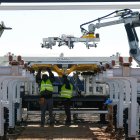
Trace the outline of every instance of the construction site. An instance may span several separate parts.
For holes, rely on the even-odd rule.
[[[42,1],[42,5],[31,6],[29,5],[24,5],[20,6],[14,5],[9,6],[5,5],[0,5],[0,10],[49,10],[66,10],[81,9],[88,10],[88,8],[97,9],[117,9],[112,12],[80,25],[81,37],[75,37],[71,35],[63,35],[59,37],[47,37],[43,38],[40,48],[43,49],[52,50],[56,47],[66,46],[69,50],[73,50],[75,47],[75,43],[83,43],[87,49],[94,48],[98,48],[98,44],[102,41],[98,32],[97,29],[122,24],[125,30],[128,42],[129,56],[124,56],[120,55],[119,51],[114,55],[110,56],[88,57],[90,56],[72,57],[66,56],[62,52],[59,57],[57,56],[47,57],[14,55],[10,52],[3,56],[0,56],[0,140],[84,140],[140,140],[140,56],[139,39],[135,28],[140,26],[140,13],[134,9],[139,9],[139,4],[105,5],[96,4],[94,5],[70,5],[44,6]],[[6,31],[4,30],[11,30],[12,28],[5,25],[3,20],[0,25],[0,40]],[[133,62],[137,63],[137,67],[133,67]],[[47,77],[47,79],[43,80],[43,75]],[[86,25],[88,29],[85,28]]]

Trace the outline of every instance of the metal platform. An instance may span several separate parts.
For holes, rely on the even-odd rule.
[[[71,109],[71,114],[106,114],[109,112],[106,110],[102,110],[88,109],[76,109],[78,110],[74,109]],[[27,111],[26,113],[29,115],[39,115],[42,113],[39,111]],[[64,110],[62,110],[54,109],[53,113],[56,114],[64,114],[65,113]],[[46,111],[47,116],[48,114],[48,112]]]

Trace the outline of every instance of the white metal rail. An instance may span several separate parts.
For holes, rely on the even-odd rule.
[[[101,4],[97,2],[93,4],[92,3],[84,4],[86,3],[78,4],[70,4],[72,3],[65,5],[67,4],[54,4],[50,5],[44,4],[32,5],[34,4],[30,5],[32,4],[24,5],[26,4],[18,5],[14,4],[16,5],[11,4],[13,5],[4,5],[4,3],[1,4],[0,9],[1,10],[105,10],[122,9],[128,8],[133,9],[139,9],[140,5],[140,3],[136,2],[138,3],[130,2],[125,3],[125,2],[120,4],[120,3],[115,2],[113,3],[107,3],[107,4],[105,3]]]

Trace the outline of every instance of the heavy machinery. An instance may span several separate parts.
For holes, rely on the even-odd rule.
[[[130,54],[139,64],[140,58],[140,53],[139,46],[138,42],[139,42],[135,29],[135,27],[139,27],[140,25],[140,16],[139,12],[135,12],[129,9],[125,9],[121,10],[117,10],[109,14],[91,21],[81,24],[80,26],[82,34],[82,37],[78,38],[77,38],[73,36],[63,35],[60,37],[53,37],[43,38],[43,42],[42,47],[48,48],[52,49],[52,46],[55,46],[57,42],[59,47],[63,45],[65,45],[69,47],[70,49],[74,48],[74,43],[77,42],[83,42],[85,43],[87,48],[89,49],[91,47],[97,47],[97,44],[100,40],[99,35],[97,32],[95,35],[95,30],[102,27],[110,26],[114,25],[121,24],[123,23],[125,27],[128,38],[129,45],[130,49]],[[88,25],[88,30],[82,27],[88,24],[90,24],[89,27]],[[94,23],[96,24],[91,24],[89,23]],[[91,43],[92,41],[92,45]],[[103,22],[104,21],[106,22]]]
[[[98,42],[100,41],[99,36],[98,34],[94,35],[93,34],[85,36],[85,35],[79,38],[77,37],[75,37],[71,35],[63,35],[65,34],[61,35],[61,37],[53,37],[43,38],[43,44],[40,46],[43,48],[52,49],[52,45],[53,46],[57,45],[57,41],[58,43],[59,48],[60,46],[64,45],[68,46],[69,49],[73,49],[74,47],[74,43],[78,42],[82,42],[85,43],[86,47],[89,49],[91,47],[96,47],[96,43],[94,42]]]
[[[34,62],[36,63],[31,62],[31,68],[39,67],[43,64],[49,67],[50,67],[60,76],[64,73],[69,74],[74,71],[76,72],[80,72],[80,76],[82,76],[84,80],[84,82],[82,86],[85,87],[81,90],[81,93],[84,93],[84,98],[82,97],[78,97],[77,99],[77,95],[73,100],[74,100],[74,106],[78,106],[80,108],[97,107],[97,103],[99,100],[98,107],[99,105],[101,109],[103,106],[104,101],[107,97],[107,90],[106,92],[107,87],[104,82],[99,78],[97,77],[105,70],[103,69],[108,67],[102,67],[102,65],[103,61],[99,62],[99,59],[98,62],[97,60],[98,64],[96,62],[92,62],[90,58],[87,62],[81,62],[80,64],[80,58],[77,63],[75,60],[71,60],[71,58],[63,57],[61,57],[56,59],[58,60],[54,62],[48,58],[48,62]],[[96,46],[95,44],[99,41],[99,34],[95,34],[95,29],[98,28],[124,23],[125,24],[125,28],[127,33],[130,47],[130,55],[137,61],[139,61],[139,57],[138,38],[136,33],[135,28],[136,27],[140,26],[140,17],[139,12],[133,12],[132,10],[128,9],[124,9],[122,10],[118,10],[107,15],[89,22],[85,23],[80,26],[82,33],[83,33],[81,38],[76,38],[72,36],[69,36],[63,35],[59,38],[60,37],[54,37],[44,38],[43,41],[42,47],[51,48],[56,45],[56,42],[58,42],[58,46],[67,45],[70,49],[74,47],[74,42],[85,42],[88,49],[91,41]],[[90,24],[88,27],[88,31],[82,27],[87,24]],[[110,19],[113,21],[103,22],[101,21],[106,20],[107,20]],[[96,22],[98,22],[95,24],[91,24],[89,23]],[[128,64],[130,67],[131,61],[131,59]],[[56,92],[59,92],[59,87],[55,88],[58,89]],[[57,86],[62,84],[61,83],[57,83]],[[110,69],[113,66],[109,66]],[[116,21],[116,18],[120,18],[118,19]],[[111,19],[115,18],[115,20]],[[77,79],[77,81],[81,80]],[[77,84],[76,87],[78,86]]]
[[[104,16],[91,21],[85,23],[80,25],[81,31],[83,34],[84,35],[93,34],[93,35],[95,34],[95,30],[100,28],[103,27],[110,26],[114,25],[121,24],[123,23],[125,27],[128,39],[128,41],[130,49],[129,54],[130,52],[130,56],[132,56],[139,65],[140,61],[140,56],[139,41],[135,28],[140,26],[140,13],[137,11],[135,11],[135,12],[129,9],[124,9],[122,10],[117,10],[109,14]],[[88,26],[88,30],[82,27],[88,24],[89,24],[91,25]],[[114,18],[116,20],[111,20]],[[105,21],[108,20],[111,19],[110,21]],[[95,23],[94,24],[90,24],[91,23]],[[106,22],[103,22],[104,21]]]
[[[115,80],[115,84],[113,83],[114,87],[114,91],[111,91],[110,98],[113,99],[111,105],[111,107],[115,108],[114,112],[118,111],[113,116],[113,117],[115,121],[117,128],[121,128],[121,130],[124,126],[124,130],[126,138],[127,140],[130,137],[135,139],[136,134],[137,135],[136,131],[140,131],[137,125],[139,125],[139,118],[140,118],[139,113],[139,109],[140,101],[139,103],[140,98],[139,93],[138,87],[139,89],[139,78],[135,75],[137,75],[137,72],[131,72],[135,69],[131,70],[130,69],[129,64],[124,64],[122,59],[121,62],[122,62],[124,67],[121,71],[122,71],[122,74],[116,74],[120,72],[116,69],[113,70],[115,70],[112,78],[112,82]],[[140,26],[140,16],[139,12],[133,12],[132,10],[128,9],[124,9],[122,10],[118,10],[104,16],[80,25],[81,30],[84,36],[85,35],[91,34],[95,35],[95,30],[102,27],[110,26],[123,23],[125,27],[128,39],[129,46],[130,50],[129,53],[132,58],[139,64],[140,64],[140,56],[139,41],[135,28]],[[114,101],[113,93],[116,93],[115,89],[116,90],[118,90],[117,86],[117,81],[120,85],[121,89],[118,95],[119,97],[118,103],[116,103],[116,100]],[[131,98],[127,100],[127,95],[124,96],[124,94],[128,94],[133,91],[136,93],[130,94]],[[89,24],[88,29],[87,31],[84,27],[82,26]],[[124,87],[122,86],[124,81],[125,82]],[[127,82],[131,83],[131,86],[127,83]],[[134,82],[135,80],[135,84],[132,84]],[[116,80],[120,80],[119,82]],[[111,85],[111,84],[110,82],[109,85]],[[110,86],[110,90],[111,88],[111,86]],[[124,90],[128,89],[127,90],[127,91]],[[115,19],[118,18],[120,19]],[[111,20],[114,19],[116,20]],[[110,21],[105,21],[108,20]],[[110,79],[109,77],[108,80]],[[132,121],[133,118],[133,123]],[[117,104],[117,108],[116,107]]]
[[[63,111],[59,103],[61,101],[58,94],[60,89],[61,84],[61,77],[63,73],[68,74],[71,81],[75,86],[75,91],[74,96],[72,99],[72,114],[83,113],[90,113],[92,114],[97,113],[101,114],[100,117],[101,122],[105,122],[105,114],[109,113],[106,107],[105,109],[105,102],[107,98],[111,99],[111,105],[117,107],[114,114],[114,120],[116,120],[115,124],[116,128],[122,129],[125,125],[125,133],[128,137],[132,138],[137,137],[137,133],[139,129],[140,108],[136,101],[139,99],[140,87],[140,68],[131,68],[131,67],[132,57],[137,60],[138,60],[139,49],[138,46],[138,39],[135,31],[135,27],[139,26],[139,12],[133,12],[128,9],[119,10],[101,18],[97,19],[99,23],[95,24],[90,24],[88,31],[83,28],[84,25],[91,23],[91,22],[86,23],[81,25],[82,33],[84,30],[83,36],[87,37],[85,41],[88,45],[88,37],[90,36],[94,36],[96,28],[108,26],[117,24],[124,23],[127,32],[130,48],[130,55],[133,56],[128,58],[126,60],[118,55],[111,57],[106,58],[102,57],[83,57],[79,58],[75,57],[65,57],[61,55],[60,57],[47,57],[45,58],[23,57],[23,59],[18,55],[17,60],[10,55],[9,56],[9,60],[6,58],[1,58],[0,60],[9,64],[10,64],[10,67],[1,67],[1,73],[0,80],[1,84],[0,97],[0,109],[3,115],[8,111],[5,110],[5,107],[12,115],[7,114],[5,118],[6,122],[6,128],[15,128],[15,115],[21,122],[22,108],[27,108],[28,113],[33,110],[39,110],[38,97],[39,99],[39,89],[34,77],[39,68],[44,68],[48,67],[58,74],[55,78],[56,78],[54,85],[55,89],[54,94],[54,111],[59,113]],[[118,14],[113,17],[116,18],[120,17],[120,19],[113,21],[103,23],[99,22],[107,17],[114,14]],[[0,136],[3,136],[4,132],[3,132],[5,121],[2,114],[0,118]],[[70,41],[53,38],[50,38],[54,41],[51,42],[58,42],[63,46],[63,40],[66,45],[70,45],[71,39]],[[74,76],[69,76],[72,72]],[[92,41],[96,42],[93,37]],[[16,110],[19,113],[15,114]],[[80,92],[82,94],[76,94]]]
[[[132,69],[130,66],[132,61],[129,57],[126,61],[124,58],[120,59],[120,55],[109,57],[83,57],[79,58],[75,57],[45,57],[47,58],[39,57],[30,57],[12,56],[10,53],[9,60],[7,56],[1,57],[0,61],[2,65],[0,68],[0,80],[1,84],[0,97],[0,109],[1,113],[0,118],[0,136],[1,136],[12,131],[18,123],[22,121],[22,119],[24,112],[24,108],[27,108],[27,116],[32,114],[32,111],[39,111],[39,105],[38,101],[39,97],[39,91],[38,86],[36,83],[34,70],[36,71],[40,68],[50,67],[54,72],[58,72],[59,78],[56,74],[56,79],[54,83],[54,112],[59,114],[64,112],[63,107],[58,103],[62,101],[61,100],[58,93],[59,91],[59,86],[61,86],[61,74],[64,72],[68,74],[75,72],[73,76],[69,76],[74,85],[79,88],[74,89],[76,92],[72,100],[72,108],[73,119],[78,113],[85,114],[93,114],[97,113],[100,114],[100,119],[102,123],[105,121],[105,116],[108,112],[107,108],[104,108],[105,100],[109,97],[117,107],[117,127],[122,128],[123,112],[123,107],[125,108],[131,106],[132,110],[130,110],[131,115],[126,115],[132,118],[132,114],[134,119],[129,119],[131,131],[131,137],[134,136],[136,137],[136,124],[137,106],[136,102],[137,94],[137,89],[139,93],[139,84],[137,87],[137,82],[134,76],[138,79],[140,79],[139,73],[140,69]],[[80,88],[81,94],[80,96],[76,94]],[[129,63],[129,65],[124,65],[124,63]],[[125,122],[127,122],[127,118],[125,118]],[[113,64],[115,60],[116,65]],[[122,60],[123,59],[123,62],[119,60]]]
[[[99,34],[95,34],[95,30],[99,28],[114,25],[123,23],[125,25],[126,33],[127,31],[128,40],[130,48],[130,54],[138,63],[139,65],[140,59],[140,53],[139,46],[138,42],[139,42],[135,29],[135,27],[139,27],[140,25],[140,16],[139,12],[133,12],[132,10],[128,9],[124,9],[122,10],[118,10],[111,13],[102,17],[96,19],[88,22],[81,25],[80,26],[82,33],[83,33],[81,38],[76,38],[71,36],[67,36],[63,35],[62,37],[58,38],[59,37],[54,37],[44,38],[42,47],[51,48],[56,45],[56,42],[58,42],[58,46],[65,45],[66,45],[70,48],[74,48],[74,42],[86,42],[86,46],[89,46],[86,48],[89,48],[91,41],[96,46],[95,44],[99,41]],[[58,61],[53,69],[58,71],[59,75],[60,75],[64,72],[69,75],[72,71],[82,71],[79,67],[84,67],[82,68],[85,73],[83,71],[82,75],[83,76],[85,80],[85,84],[84,86],[86,90],[85,91],[86,96],[88,95],[91,97],[93,92],[93,94],[103,91],[104,92],[106,92],[100,89],[104,89],[105,85],[101,83],[97,83],[94,81],[94,77],[96,79],[98,74],[96,73],[100,73],[101,67],[102,67],[99,63],[98,68],[94,69],[90,69],[92,68],[86,65],[90,62],[83,63],[82,62],[83,66],[80,66],[79,62],[78,63],[74,62],[72,66],[70,59],[62,57],[63,58],[58,58],[62,60],[63,61]],[[89,26],[88,25],[88,30],[82,27],[88,24],[90,24]],[[101,98],[98,93],[97,97],[99,97],[96,101],[100,98]],[[58,63],[62,65],[62,66],[58,65]],[[93,98],[89,98],[91,99],[95,98],[94,97],[94,95]],[[65,67],[65,70],[62,69]],[[99,88],[97,85],[100,85]],[[96,24],[92,24],[90,23],[94,23]],[[96,87],[94,87],[95,85],[96,84]],[[130,63],[127,64],[130,65]]]
[[[103,104],[99,102],[98,101],[102,98],[99,94],[95,100],[92,100],[95,96],[91,95],[90,91],[93,91],[93,94],[100,92],[100,94],[104,91],[107,93],[106,89],[109,89],[109,98],[112,100],[111,104],[115,110],[116,113],[114,113],[113,118],[118,118],[113,120],[117,121],[115,125],[118,129],[122,129],[124,126],[125,136],[126,134],[126,139],[136,137],[137,133],[139,130],[139,120],[139,94],[139,69],[132,69],[130,68],[132,60],[131,61],[132,57],[139,65],[140,63],[140,56],[139,41],[135,28],[140,26],[140,16],[139,12],[135,12],[129,9],[125,9],[121,10],[118,10],[113,12],[109,14],[91,21],[85,23],[80,25],[82,36],[86,38],[86,43],[88,47],[86,48],[89,48],[91,40],[87,40],[93,38],[91,39],[96,38],[95,32],[98,28],[121,24],[123,23],[125,27],[128,39],[129,46],[130,50],[129,52],[131,57],[129,58],[128,62],[125,63],[123,59],[121,57],[119,58],[121,67],[120,67],[113,68],[111,77],[110,75],[103,76],[103,75],[99,78],[97,78],[100,73],[99,71],[93,76],[95,76],[92,80],[92,73],[86,73],[84,79],[86,76],[86,89],[90,89],[85,91],[89,93],[89,94],[90,95],[86,94],[86,97],[90,97],[92,104],[94,108],[93,102],[95,101],[99,103],[95,104],[102,107],[103,107]],[[48,41],[48,45],[54,46],[56,45],[56,41],[60,43],[60,46],[64,44],[60,42],[66,41],[67,42],[63,45],[67,45],[70,48],[74,48],[73,43],[72,46],[70,44],[74,41],[66,37],[66,40],[61,39],[49,38],[48,38],[44,41]],[[91,24],[88,26],[88,30],[82,27],[88,24]],[[92,40],[94,45],[95,44],[97,43],[96,40]],[[92,46],[97,47],[97,44]],[[76,99],[77,103],[79,99],[79,98]],[[105,97],[107,97],[108,96],[106,93]],[[87,100],[87,103],[89,103],[89,100]],[[90,104],[86,105],[90,107]],[[81,37],[78,41],[80,42]],[[81,105],[82,103],[78,103],[79,106],[79,104]],[[102,71],[104,73],[103,74],[107,73]],[[99,37],[99,35],[96,36]]]
[[[61,76],[65,73],[65,74],[69,75],[70,80],[75,87],[74,90],[75,88],[74,96],[72,100],[73,108],[79,108],[79,110],[83,108],[88,111],[95,107],[97,108],[97,103],[101,104],[101,109],[105,101],[108,94],[106,91],[106,85],[103,83],[99,83],[99,81],[96,85],[95,78],[98,78],[99,74],[99,73],[103,71],[102,67],[105,67],[106,64],[110,65],[111,68],[112,59],[118,60],[118,56],[116,59],[115,55],[113,58],[104,57],[106,58],[82,57],[66,57],[62,56],[60,57],[47,57],[43,59],[44,58],[38,58],[34,59],[30,58],[23,58],[25,62],[29,63],[29,70],[38,71],[39,68],[45,69],[47,67],[51,68],[53,72],[56,72],[55,80],[54,84],[55,88],[54,95],[55,107],[59,109],[58,106],[57,106],[61,99],[59,98],[59,94],[60,88],[62,84]],[[33,108],[33,110],[38,106],[33,106],[33,104],[29,101],[35,101],[39,97],[35,96],[26,95],[24,99],[25,99],[24,105],[27,106],[26,101],[30,102],[29,104],[33,107],[29,108],[32,110]],[[81,96],[78,95],[79,91],[81,94]],[[102,65],[99,63],[102,62]]]

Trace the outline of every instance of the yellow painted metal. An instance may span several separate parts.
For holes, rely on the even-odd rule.
[[[71,72],[76,71],[77,65],[72,65],[71,68],[67,69],[66,74],[70,74]]]
[[[93,33],[91,34],[92,33],[84,35],[80,38],[96,38],[96,37]]]
[[[53,64],[53,69],[51,70],[55,70],[53,71],[57,72],[58,75],[61,76],[64,74],[64,70],[59,68],[56,64],[54,66]]]
[[[96,64],[73,64],[69,69],[68,67],[65,71],[63,68],[59,68],[57,64],[51,65],[53,64],[34,64],[31,66],[31,70],[32,69],[36,71],[38,71],[39,68],[40,70],[40,68],[45,71],[47,67],[51,68],[51,70],[55,72],[60,76],[64,75],[62,74],[68,74],[68,76],[71,72],[76,71],[82,72],[87,71],[99,72],[100,71],[100,67]]]
[[[78,66],[77,64],[76,71],[99,71],[99,66],[96,64],[79,64]]]
[[[40,69],[44,70],[45,71],[47,67],[51,68],[53,66],[50,64],[33,64],[31,67],[31,69],[35,69],[33,70],[38,71]]]

